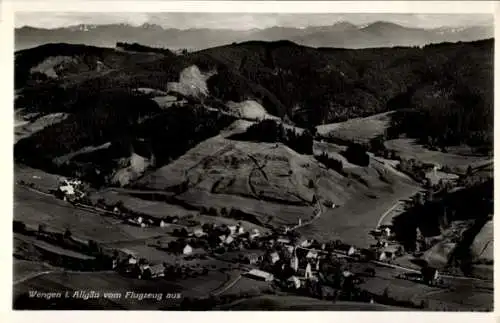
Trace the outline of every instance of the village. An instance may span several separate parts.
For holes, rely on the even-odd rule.
[[[404,255],[404,249],[393,240],[393,233],[390,225],[381,225],[372,232],[376,242],[368,249],[346,244],[339,240],[322,243],[302,237],[294,230],[306,222],[299,219],[297,225],[262,232],[255,228],[249,229],[239,222],[235,225],[201,223],[195,219],[181,219],[175,216],[166,216],[160,219],[141,214],[136,214],[125,209],[120,202],[113,206],[105,205],[98,205],[106,216],[113,216],[122,220],[125,224],[142,228],[156,227],[167,228],[173,225],[178,227],[172,231],[172,239],[168,243],[158,242],[157,249],[184,259],[217,259],[234,263],[244,270],[242,275],[248,278],[266,282],[282,290],[315,297],[319,293],[324,298],[336,299],[340,297],[352,299],[355,286],[365,280],[376,275],[376,268],[385,265],[389,266],[398,257]],[[109,268],[129,277],[137,279],[174,279],[182,274],[175,264],[164,261],[150,260],[124,248],[108,251],[110,258]],[[59,198],[72,203],[76,206],[85,206],[86,202],[83,185],[77,180],[63,180],[55,195]],[[438,270],[425,265],[419,273],[405,273],[392,278],[409,280],[431,286],[442,284]],[[313,217],[320,215],[322,207],[338,207],[330,201],[322,205],[318,202],[313,212]],[[364,297],[362,301],[373,302],[373,297]],[[206,274],[209,268],[204,268],[200,274]],[[237,256],[230,258],[224,256],[230,253]]]

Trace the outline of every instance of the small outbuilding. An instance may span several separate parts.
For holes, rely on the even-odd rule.
[[[295,276],[292,276],[287,280],[288,284],[291,288],[298,289],[301,287],[301,282],[299,278]]]
[[[182,252],[184,255],[188,255],[192,254],[193,250],[193,248],[188,244],[186,244],[183,249]]]

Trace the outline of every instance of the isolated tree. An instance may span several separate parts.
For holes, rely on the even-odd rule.
[[[67,228],[64,233],[64,238],[66,239],[70,239],[72,236],[72,232],[68,229],[70,228]]]
[[[117,210],[121,210],[120,211],[124,209],[124,204],[122,200],[120,200],[115,203],[115,207],[119,209]]]
[[[424,181],[424,186],[425,188],[430,190],[430,188],[431,190],[433,186],[431,180],[427,178],[425,178]]]
[[[210,207],[208,214],[212,216],[217,216],[218,214],[218,212],[216,208],[214,207]]]
[[[443,208],[442,224],[445,228],[448,227],[449,223],[449,220],[448,209],[445,205]]]
[[[88,247],[90,252],[93,253],[99,253],[100,251],[99,245],[98,245],[96,241],[92,240],[88,240]]]
[[[388,297],[389,299],[389,291],[388,287],[386,287],[383,292],[382,296],[387,299]]]
[[[421,193],[420,192],[416,194],[414,199],[415,205],[415,206],[420,207],[418,206],[423,206],[424,204],[424,199]]]
[[[364,166],[365,167],[369,165],[369,157],[366,151],[362,145],[358,144],[350,144],[344,153],[345,156],[351,163],[356,164],[360,166]]]
[[[429,189],[427,192],[427,200],[428,202],[432,202],[434,199],[434,193],[433,189]]]
[[[39,224],[38,229],[38,233],[41,234],[46,233],[46,225],[44,224]]]
[[[20,221],[13,221],[13,230],[14,232],[18,232],[22,233],[26,231],[26,226],[24,222]]]

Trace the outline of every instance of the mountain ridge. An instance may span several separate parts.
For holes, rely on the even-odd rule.
[[[112,48],[117,41],[134,42],[149,46],[157,46],[171,48],[203,49],[238,42],[253,40],[272,41],[286,39],[308,46],[321,47],[368,48],[394,46],[420,46],[432,43],[480,40],[493,37],[493,26],[445,27],[429,29],[409,27],[383,21],[378,21],[364,26],[360,26],[344,21],[330,25],[320,26],[311,26],[303,28],[275,26],[269,28],[244,30],[197,28],[184,29],[166,28],[156,24],[145,24],[138,26],[123,24],[107,24],[103,25],[85,24],[48,29],[26,26],[15,28],[16,50],[35,47],[44,43],[78,43]]]

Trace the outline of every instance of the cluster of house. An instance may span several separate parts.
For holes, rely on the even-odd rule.
[[[149,263],[144,259],[138,259],[134,253],[125,249],[120,250],[128,255],[125,258],[121,260],[118,258],[113,259],[113,264],[112,268],[121,272],[132,276],[141,279],[150,279],[154,278],[163,277],[165,272],[165,267],[163,264],[159,264],[153,265]]]
[[[260,269],[253,269],[247,272],[246,276],[257,280],[270,281],[274,280],[277,276],[282,277],[286,277],[286,283],[291,288],[298,289],[305,285],[306,280],[317,281],[322,268],[321,264],[331,258],[333,250],[341,256],[353,256],[359,252],[354,246],[338,243],[334,247],[325,245],[312,240],[303,240],[293,244],[288,237],[280,237],[276,239],[269,239],[266,246],[268,250],[263,257],[252,257],[250,263],[258,265]],[[342,274],[346,277],[353,276],[351,272],[345,270]]]
[[[56,191],[56,196],[57,196],[65,201],[77,201],[81,199],[86,196],[86,194],[83,187],[83,183],[79,180],[75,179],[65,179],[65,178],[61,180],[57,190]]]
[[[188,256],[196,256],[195,251],[197,241],[206,240],[210,240],[215,241],[217,246],[226,247],[240,243],[243,241],[254,240],[261,236],[259,229],[253,229],[247,232],[240,224],[236,225],[211,225],[207,224],[201,227],[194,227],[190,232],[186,232],[186,236],[169,243],[169,251]],[[120,249],[121,252],[128,255],[120,261],[117,259],[113,260],[113,268],[129,274],[135,277],[143,279],[161,277],[164,275],[165,266],[162,264],[153,265],[149,264],[144,259],[138,260],[134,253],[125,249]],[[255,264],[262,261],[262,257],[253,257],[249,254],[247,257],[249,263]],[[148,223],[148,219],[141,219],[140,217],[134,221],[137,223]]]
[[[393,242],[394,234],[390,225],[382,225],[372,232],[377,240],[377,241],[373,249],[375,252],[376,259],[379,261],[391,261],[400,256],[404,253],[403,247],[399,244]]]
[[[206,224],[192,228],[189,232],[184,229],[177,233],[182,238],[170,243],[168,249],[173,252],[177,253],[181,253],[185,255],[190,255],[196,246],[208,246],[213,249],[222,248],[229,250],[233,249],[238,250],[244,249],[251,241],[254,241],[262,235],[258,229],[254,229],[247,231],[240,223],[236,225],[228,225]]]
[[[131,225],[138,226],[144,228],[150,226],[152,226],[167,227],[169,222],[163,219],[160,219],[146,218],[142,216],[130,216],[125,219],[125,222]],[[119,213],[115,206],[115,208],[114,213]]]
[[[169,226],[171,224],[177,224],[181,219],[177,216],[167,216],[163,218],[158,218],[136,213],[129,210],[125,210],[122,206],[116,205],[113,207],[108,207],[104,205],[102,207],[107,209],[114,214],[124,220],[124,222],[130,225],[137,226],[142,228],[155,226],[164,228]]]

